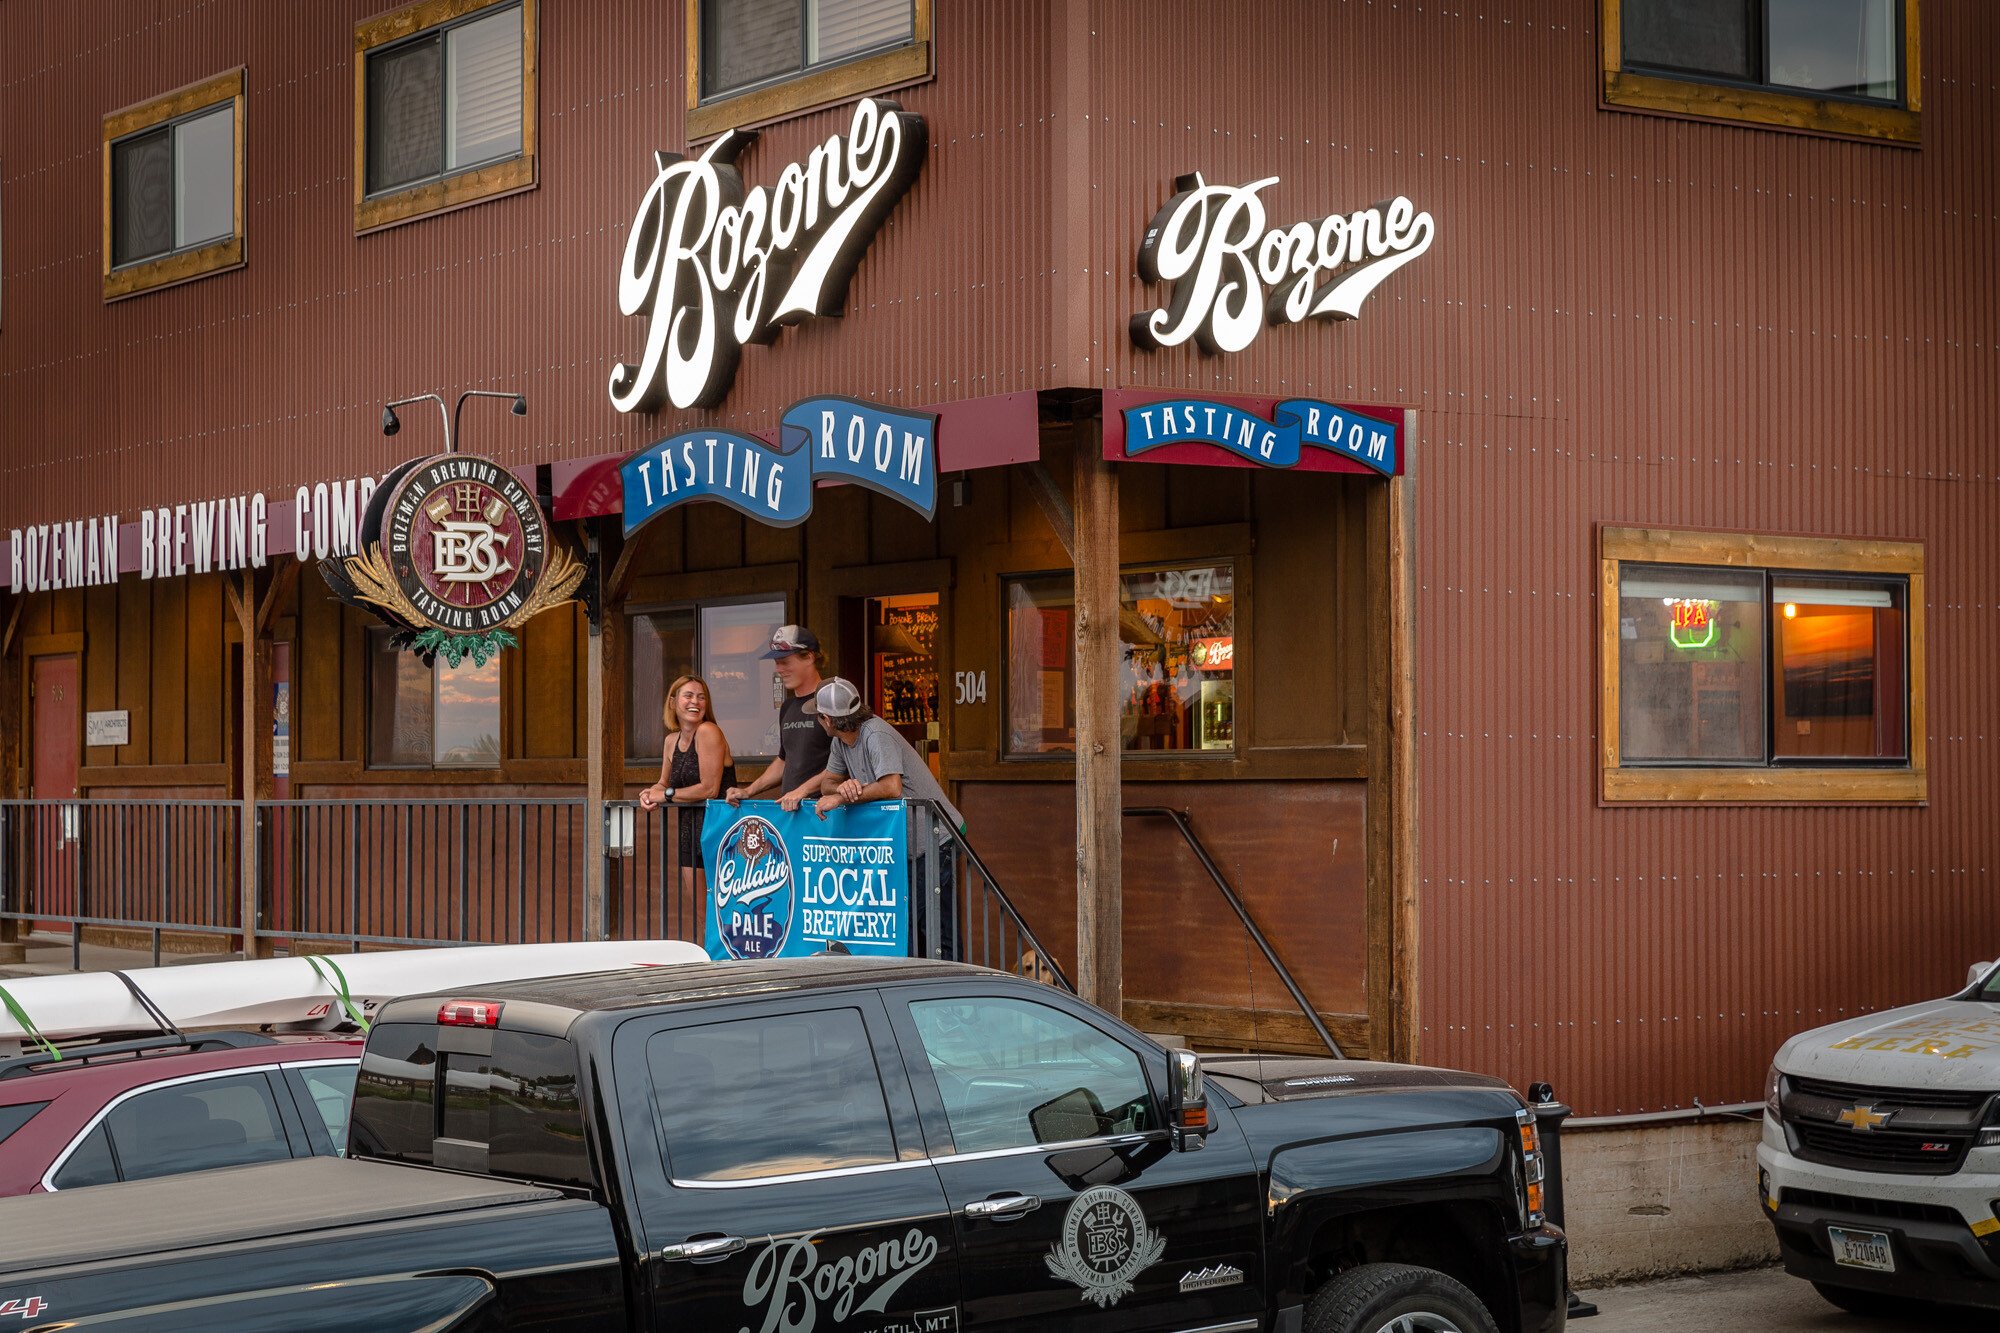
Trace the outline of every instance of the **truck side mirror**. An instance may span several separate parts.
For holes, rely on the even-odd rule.
[[[1967,979],[1967,986],[1977,986],[1995,964],[1988,962],[1978,962],[1970,966]]]
[[[1169,1050],[1169,1084],[1167,1120],[1174,1148],[1178,1151],[1192,1151],[1201,1148],[1212,1127],[1205,1095],[1205,1088],[1200,1060],[1194,1052],[1183,1049]]]

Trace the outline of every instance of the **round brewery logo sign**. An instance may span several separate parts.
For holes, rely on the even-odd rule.
[[[363,549],[358,555],[322,561],[321,572],[338,596],[350,604],[369,608],[404,633],[397,643],[426,655],[442,654],[454,667],[465,655],[482,665],[493,652],[518,642],[511,633],[545,610],[572,599],[587,572],[583,563],[551,536],[534,495],[510,471],[484,458],[446,453],[404,464],[389,475],[370,502],[362,530]]]
[[[775,958],[788,937],[794,915],[792,861],[787,847],[770,821],[752,814],[739,819],[722,835],[713,872],[717,935],[730,958]]]
[[[542,574],[547,554],[547,536],[536,499],[510,471],[478,457],[447,455],[420,462],[391,487],[383,513],[379,539],[392,576],[412,607],[430,624],[456,634],[485,634],[504,625],[523,605]]]

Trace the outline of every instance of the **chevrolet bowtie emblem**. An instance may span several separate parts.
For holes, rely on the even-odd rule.
[[[1886,1125],[1894,1113],[1893,1111],[1877,1111],[1872,1104],[1852,1106],[1841,1111],[1838,1116],[1839,1122],[1859,1131],[1871,1131]]]

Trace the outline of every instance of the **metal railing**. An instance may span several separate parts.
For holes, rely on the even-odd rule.
[[[0,800],[0,918],[35,926],[69,928],[73,965],[79,965],[83,925],[150,932],[155,962],[159,960],[162,931],[232,935],[241,930],[240,803],[197,800]]]
[[[1031,930],[998,881],[962,833],[951,825],[943,808],[933,801],[911,799],[908,848],[912,872],[913,940],[922,956],[954,959],[1048,981],[1070,991],[1075,988],[1058,963]]]
[[[633,802],[606,802],[606,913],[614,937],[633,939],[672,939],[703,943],[706,906],[699,849],[702,810],[689,805],[669,804],[649,813]],[[688,827],[692,856],[684,859],[680,851],[683,826]]]
[[[1125,818],[1165,819],[1175,827],[1264,958],[1334,1058],[1344,1058],[1340,1047],[1241,899],[1228,882],[1193,829],[1185,812],[1165,807],[1128,807],[1121,812]]]
[[[257,931],[281,949],[299,942],[346,945],[501,944],[614,937],[703,941],[707,893],[698,858],[682,856],[681,829],[702,812],[682,805],[648,813],[627,802],[605,802],[604,920],[591,920],[584,875],[586,805],[580,798],[407,799],[267,800],[254,807]],[[80,957],[82,925],[150,930],[157,959],[160,932],[240,933],[240,803],[224,801],[0,801],[0,917],[70,931],[74,963]],[[912,952],[1024,974],[1073,990],[1060,963],[1035,935],[986,863],[934,802],[907,802]]]
[[[585,844],[583,800],[554,798],[409,800],[385,799],[271,801],[258,804],[256,838],[260,895],[259,931],[275,940],[339,941],[357,949],[364,944],[505,944],[590,939],[582,868]]]

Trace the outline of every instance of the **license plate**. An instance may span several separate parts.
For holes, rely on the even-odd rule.
[[[1888,1234],[1879,1232],[1855,1230],[1829,1226],[1828,1233],[1836,1263],[1845,1266],[1883,1272],[1896,1271]]]

